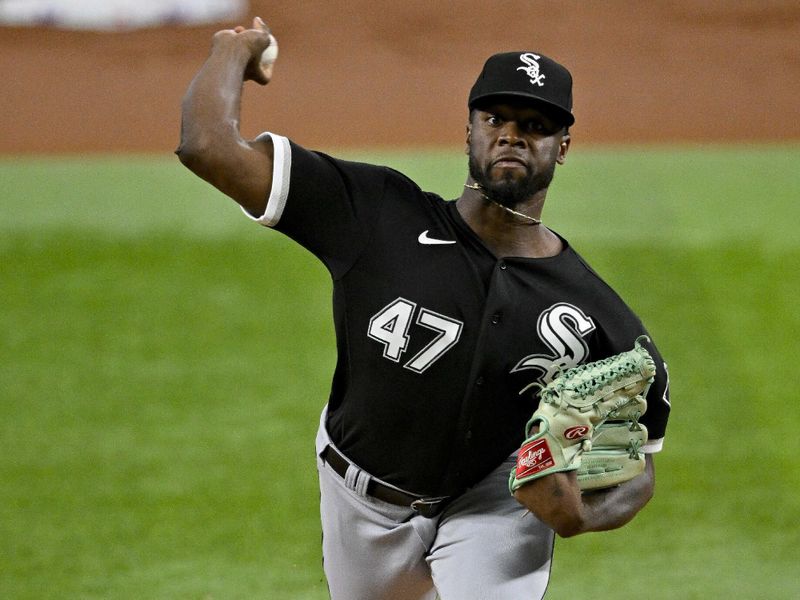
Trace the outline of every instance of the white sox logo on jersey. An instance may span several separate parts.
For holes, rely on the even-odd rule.
[[[520,55],[520,59],[526,66],[516,68],[525,72],[530,79],[530,83],[541,87],[545,84],[541,80],[545,79],[545,75],[540,73],[540,67],[537,61],[541,58],[540,56],[532,53],[525,53]]]
[[[576,306],[566,303],[558,303],[548,308],[540,314],[537,324],[537,333],[553,354],[533,354],[521,359],[511,371],[516,372],[528,369],[536,369],[542,372],[536,380],[543,384],[548,384],[559,371],[576,366],[588,356],[588,346],[583,338],[596,328],[592,319]]]

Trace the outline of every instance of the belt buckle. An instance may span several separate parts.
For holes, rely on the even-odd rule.
[[[430,518],[439,514],[444,507],[445,501],[450,497],[444,496],[446,497],[426,498],[420,498],[413,501],[410,506],[416,513],[424,517]]]

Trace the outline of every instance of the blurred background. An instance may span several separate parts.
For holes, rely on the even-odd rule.
[[[196,1],[3,0],[0,15],[10,26],[0,31],[0,68],[11,77],[0,94],[0,153],[109,151],[168,152],[177,144],[179,98],[207,54],[213,31],[261,16],[272,27],[282,50],[269,93],[252,91],[245,98],[244,128],[276,127],[309,146],[407,146],[460,144],[466,115],[465,95],[488,54],[513,49],[534,49],[559,58],[575,76],[575,140],[599,143],[709,141],[796,140],[800,135],[797,102],[800,84],[797,42],[800,26],[800,4],[791,0],[745,0],[704,2],[693,0],[575,2],[508,0],[501,5],[473,0],[382,2],[373,0],[278,2],[215,0]],[[225,17],[219,24],[196,24],[215,15]],[[33,20],[23,27],[22,14]]]
[[[270,129],[310,148],[395,167],[446,199],[458,196],[466,173],[464,146],[467,92],[488,54],[508,50],[538,50],[563,62],[573,72],[576,122],[570,154],[550,189],[544,222],[564,235],[641,316],[670,365],[673,410],[663,452],[657,457],[657,495],[636,519],[622,530],[558,541],[548,598],[797,599],[800,552],[800,413],[795,382],[800,295],[800,47],[800,4],[791,0],[529,1],[428,1],[0,0],[0,252],[0,598],[326,599],[322,572],[313,439],[334,366],[329,277],[322,266],[294,244],[245,220],[234,203],[184,169],[172,154],[179,138],[181,96],[208,53],[213,32],[262,16],[281,44],[274,80],[266,89],[246,84],[241,125],[246,136]]]

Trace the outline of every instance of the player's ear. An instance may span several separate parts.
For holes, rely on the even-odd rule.
[[[558,164],[563,165],[566,160],[566,156],[570,146],[571,137],[567,129],[562,137],[559,147],[557,162]]]
[[[471,125],[469,122],[466,127],[466,137],[465,150],[465,154],[469,155],[470,150],[471,138]]]

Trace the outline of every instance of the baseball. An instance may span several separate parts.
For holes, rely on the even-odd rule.
[[[265,66],[273,64],[277,58],[278,54],[278,45],[277,41],[274,36],[270,34],[269,38],[270,42],[269,46],[264,50],[261,56],[261,64]]]

